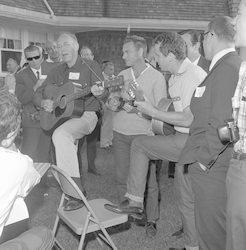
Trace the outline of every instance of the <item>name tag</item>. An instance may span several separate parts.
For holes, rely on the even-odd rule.
[[[47,77],[47,75],[40,75],[40,79],[43,80],[45,80]]]
[[[79,71],[78,73],[74,72],[70,72],[69,75],[69,79],[72,80],[79,80],[80,76],[80,75]]]
[[[198,97],[202,97],[206,89],[206,86],[201,86],[203,87],[197,87],[195,93],[195,97],[200,98]]]

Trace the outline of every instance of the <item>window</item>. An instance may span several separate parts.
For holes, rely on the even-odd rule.
[[[36,45],[42,47],[43,49],[47,40],[47,34],[43,33],[41,33],[29,31],[28,34],[29,41],[29,45]]]
[[[19,64],[21,60],[22,50],[21,52],[22,47],[21,34],[21,30],[8,28],[4,26],[0,27],[0,55],[1,59],[0,63],[1,67],[1,72],[7,72],[6,65],[7,62],[9,58],[15,58]]]

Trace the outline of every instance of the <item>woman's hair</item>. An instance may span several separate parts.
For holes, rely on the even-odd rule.
[[[20,127],[21,121],[21,105],[16,96],[8,91],[2,90],[0,92],[0,143],[5,139],[7,138],[8,134],[15,131]]]

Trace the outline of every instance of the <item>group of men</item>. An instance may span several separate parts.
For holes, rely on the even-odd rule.
[[[158,217],[158,206],[152,205],[158,198],[158,188],[156,181],[154,160],[162,159],[177,162],[175,174],[175,188],[178,194],[178,205],[181,215],[185,239],[185,249],[220,250],[240,250],[245,248],[245,228],[246,224],[245,209],[246,173],[244,169],[246,154],[244,143],[245,139],[245,97],[246,67],[235,51],[235,41],[237,46],[246,46],[246,0],[242,0],[239,6],[238,16],[232,21],[229,17],[217,17],[210,22],[202,36],[205,58],[211,62],[207,70],[208,63],[198,53],[201,37],[194,32],[186,31],[180,35],[175,32],[163,32],[154,39],[152,51],[162,71],[168,71],[172,74],[168,82],[168,91],[174,107],[174,111],[162,110],[157,107],[161,99],[167,97],[165,77],[145,61],[147,46],[145,39],[134,35],[126,38],[123,43],[123,55],[127,68],[120,73],[124,78],[124,85],[119,92],[112,93],[96,84],[98,78],[103,79],[102,71],[96,61],[81,58],[78,53],[79,45],[76,36],[64,32],[58,39],[56,44],[63,62],[51,69],[45,67],[42,49],[34,45],[28,46],[24,52],[30,67],[25,68],[16,75],[16,95],[24,107],[22,114],[23,132],[27,141],[23,141],[22,147],[32,153],[33,160],[42,161],[48,154],[45,147],[39,144],[47,145],[51,142],[49,137],[39,124],[37,114],[40,109],[50,113],[56,108],[56,104],[50,95],[45,93],[46,86],[59,86],[72,81],[75,90],[90,87],[92,93],[77,101],[83,109],[83,116],[76,118],[71,118],[55,128],[52,134],[56,157],[57,166],[69,174],[83,192],[87,196],[79,170],[77,152],[79,140],[93,131],[98,121],[97,113],[101,102],[106,103],[107,107],[115,112],[113,120],[113,149],[116,160],[117,188],[119,205],[104,205],[107,209],[119,213],[126,213],[138,219],[142,219],[145,209],[147,216],[146,233],[150,236],[156,235],[156,221]],[[235,145],[221,142],[217,133],[217,128],[225,124],[226,119],[231,118],[232,113],[239,128],[239,140]],[[150,122],[144,115],[174,126],[175,133],[171,135],[154,135]],[[13,150],[13,140],[19,130],[19,122],[1,138],[2,151]],[[63,209],[69,211],[83,207],[83,202],[70,197]],[[29,138],[35,136],[37,143],[30,146]],[[141,98],[132,101],[132,91]],[[148,189],[147,197],[144,196],[147,183]],[[39,181],[38,175],[34,184]],[[153,199],[149,204],[149,198]],[[201,65],[202,61],[207,63]]]
[[[144,93],[144,100],[134,102],[140,115],[147,114],[153,118],[173,125],[176,131],[174,135],[164,136],[139,136],[130,141],[130,148],[129,166],[126,192],[127,202],[122,202],[118,205],[105,204],[105,208],[117,213],[126,213],[137,218],[143,213],[144,201],[144,196],[150,160],[165,159],[177,162],[175,176],[175,186],[179,196],[178,202],[184,230],[185,240],[185,249],[244,249],[245,245],[244,232],[245,221],[243,217],[245,201],[242,196],[245,191],[245,181],[243,168],[245,157],[244,141],[245,127],[244,101],[245,67],[235,49],[235,23],[238,32],[245,32],[245,20],[241,16],[245,11],[245,1],[243,0],[239,7],[239,14],[234,21],[228,17],[219,17],[211,20],[202,36],[205,56],[210,62],[209,69],[204,66],[208,74],[199,67],[194,65],[186,58],[185,49],[190,47],[196,49],[189,33],[182,34],[184,39],[175,32],[165,32],[157,37],[154,41],[154,49],[158,63],[162,70],[169,70],[172,75],[168,83],[170,96],[174,106],[174,112],[160,110],[156,107],[156,103],[150,99],[147,92],[135,78],[133,82],[138,82],[138,90]],[[225,144],[218,136],[217,128],[224,125],[226,120],[232,117],[232,112],[239,128],[240,141],[236,143],[233,150],[233,144],[229,141]],[[127,42],[123,47],[123,59],[129,64],[131,60],[131,49],[126,47]],[[119,133],[114,133],[114,139],[117,150],[117,135],[121,144],[129,145],[129,141]],[[135,55],[141,52],[141,47],[131,42]],[[93,86],[95,95],[104,93],[100,88]],[[130,69],[132,76],[138,76],[133,63]],[[117,106],[117,98],[111,96],[110,101],[112,105]],[[130,112],[131,108],[124,106],[126,113]],[[193,60],[198,65],[199,57]],[[145,74],[147,66],[141,69]],[[231,159],[231,164],[228,177],[227,174]],[[121,97],[124,98],[124,92],[121,90]],[[239,191],[240,198],[236,197]],[[236,39],[237,45],[241,45]],[[121,159],[118,154],[117,159]],[[123,149],[122,145],[118,148]]]

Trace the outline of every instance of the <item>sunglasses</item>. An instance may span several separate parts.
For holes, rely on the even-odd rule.
[[[26,58],[27,61],[32,61],[33,59],[38,60],[40,57],[40,55],[32,57],[29,58]]]

